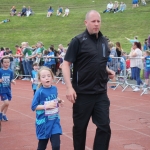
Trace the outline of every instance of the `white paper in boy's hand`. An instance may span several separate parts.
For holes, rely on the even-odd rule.
[[[38,84],[38,79],[36,78],[34,78],[33,81],[34,84]]]
[[[56,105],[56,108],[48,109],[45,110],[45,114],[46,116],[50,116],[58,113],[59,111],[58,105]],[[45,105],[52,102],[57,102],[58,104],[58,100],[56,99],[49,101],[45,101],[44,104]]]

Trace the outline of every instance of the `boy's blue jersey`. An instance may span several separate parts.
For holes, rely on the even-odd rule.
[[[31,79],[33,80],[32,87],[33,90],[36,90],[38,85],[38,79],[37,74],[38,72],[34,70],[32,70],[31,75]]]
[[[150,56],[146,56],[145,59],[145,71],[150,71]]]
[[[0,82],[0,93],[11,93],[11,82],[13,79],[13,71],[9,69],[5,70],[1,68],[0,71],[0,79],[2,79],[2,82]]]
[[[45,102],[51,101],[57,98],[57,88],[54,86],[48,87],[50,88],[44,88],[42,85],[36,92],[33,99],[31,108],[34,112],[36,110],[36,124],[35,122],[36,128],[36,134],[38,139],[47,139],[51,137],[51,135],[56,134],[62,134],[62,130],[60,124],[60,118],[58,113],[56,113],[52,115],[45,115],[45,110],[37,110],[36,109],[38,105],[44,105]]]
[[[51,65],[56,64],[55,58],[51,58],[51,62],[50,60]],[[50,52],[49,54],[48,52],[48,56],[54,56],[54,52]]]

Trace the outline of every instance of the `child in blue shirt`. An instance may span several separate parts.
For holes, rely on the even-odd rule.
[[[9,69],[10,65],[10,58],[8,57],[3,57],[1,60],[2,68],[0,70],[0,93],[1,99],[3,102],[3,103],[0,110],[0,120],[8,121],[8,118],[6,117],[6,113],[8,109],[9,103],[10,102],[12,97],[11,92],[11,83],[15,84],[15,81],[13,79],[13,71]]]
[[[38,63],[34,63],[33,65],[33,69],[31,73],[31,77],[32,87],[34,94],[35,94],[38,84],[38,80],[37,75],[39,67],[39,64]]]
[[[145,88],[149,87],[149,83],[150,73],[150,51],[148,50],[146,50],[145,53],[145,58],[144,56],[145,63],[144,74],[145,80],[145,84],[144,82],[143,88]]]
[[[0,24],[10,22],[10,19],[6,19],[2,21],[1,20]]]
[[[56,87],[51,85],[54,78],[54,76],[51,70],[47,67],[43,66],[38,72],[38,79],[40,83],[39,88],[36,92],[33,99],[31,109],[34,111],[36,111],[36,124],[35,122],[36,128],[36,134],[39,141],[37,150],[45,150],[47,146],[48,140],[50,139],[52,147],[52,150],[60,150],[60,136],[62,133],[62,128],[61,130],[58,103],[62,103],[62,100],[58,100],[57,95],[58,97],[57,89]]]

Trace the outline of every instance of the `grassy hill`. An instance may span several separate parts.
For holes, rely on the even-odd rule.
[[[0,0],[1,3],[0,8],[0,19],[1,21],[8,18],[11,19],[11,22],[3,24],[0,24],[0,47],[4,46],[5,47],[10,47],[13,51],[14,45],[19,44],[23,41],[28,41],[30,45],[34,45],[38,41],[42,41],[47,49],[51,44],[54,44],[56,49],[61,42],[65,47],[69,43],[72,38],[73,37],[81,32],[85,30],[84,21],[85,15],[88,10],[95,9],[101,13],[102,21],[102,25],[101,30],[103,34],[108,36],[114,43],[118,41],[122,44],[124,50],[129,52],[131,45],[124,37],[132,38],[136,35],[138,36],[140,41],[143,43],[144,39],[148,37],[150,30],[149,23],[150,25],[150,2],[147,3],[147,6],[142,6],[141,4],[139,8],[132,9],[132,0],[124,0],[127,5],[127,10],[122,13],[108,13],[102,14],[103,10],[105,10],[106,6],[109,1],[99,0],[95,0],[93,3],[92,0],[39,0],[41,1],[35,0]],[[35,13],[32,17],[19,17],[15,16],[13,17],[9,16],[9,10],[14,4],[19,12],[24,4],[26,6],[31,6],[31,7]],[[70,9],[70,13],[69,17],[60,17],[62,16],[56,17],[56,11],[59,5],[65,8],[67,5]],[[49,18],[46,17],[47,10],[50,5],[53,7],[55,12],[53,16]]]

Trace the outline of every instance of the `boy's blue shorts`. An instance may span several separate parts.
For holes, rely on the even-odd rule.
[[[2,101],[9,100],[10,101],[12,97],[11,93],[2,93],[0,94],[1,98]]]

